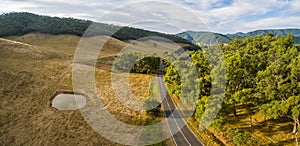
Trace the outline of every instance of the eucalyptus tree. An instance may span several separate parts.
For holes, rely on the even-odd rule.
[[[277,38],[277,41],[273,41],[273,46],[268,52],[268,66],[265,70],[258,73],[257,80],[257,86],[258,96],[262,99],[264,103],[259,110],[268,117],[273,118],[281,118],[286,117],[291,119],[294,121],[294,125],[292,133],[296,133],[297,129],[299,125],[300,101],[300,84],[299,61],[300,63],[299,50],[293,45],[293,36],[289,35],[291,36]]]

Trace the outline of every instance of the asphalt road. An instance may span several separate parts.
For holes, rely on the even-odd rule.
[[[186,124],[186,123],[179,111],[177,109],[167,90],[163,80],[162,72],[163,71],[159,70],[158,75],[158,83],[160,95],[160,97],[162,100],[162,105],[164,109],[165,116],[169,118],[167,118],[168,127],[170,131],[173,136],[174,143],[178,146],[201,146],[203,145],[189,128]]]

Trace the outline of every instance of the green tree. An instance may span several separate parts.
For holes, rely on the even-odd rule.
[[[155,117],[159,116],[160,112],[161,105],[160,102],[159,102],[155,99],[152,98],[145,100],[144,104],[145,110],[147,114],[151,114],[155,116]]]
[[[299,66],[299,50],[293,45],[293,36],[289,36],[285,37],[281,37],[272,43],[273,47],[268,50],[269,62],[268,61],[269,66],[265,70],[258,73],[257,79],[258,81],[257,85],[258,97],[265,103],[261,106],[260,111],[266,116],[272,118],[279,118],[288,117],[294,121],[294,126],[292,132],[296,134],[297,127],[299,124],[299,108],[300,110],[299,102],[300,98],[299,93],[300,93],[299,86],[299,74],[298,70]]]

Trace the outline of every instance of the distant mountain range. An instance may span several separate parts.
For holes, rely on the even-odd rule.
[[[187,39],[188,41],[200,44],[212,44],[223,43],[227,43],[235,39],[242,39],[247,37],[251,37],[259,35],[265,35],[268,33],[272,33],[273,35],[286,36],[290,34],[294,35],[294,40],[296,44],[300,44],[300,29],[268,29],[264,30],[259,30],[253,31],[246,33],[241,33],[241,32],[233,34],[223,34],[211,32],[202,32],[188,31],[177,34],[176,35],[183,38]]]

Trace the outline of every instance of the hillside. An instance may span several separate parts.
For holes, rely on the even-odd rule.
[[[72,91],[72,63],[74,53],[79,41],[79,37],[74,35],[55,35],[35,33],[31,33],[21,36],[12,36],[7,39],[0,38],[0,59],[1,63],[0,78],[0,97],[2,101],[0,105],[0,116],[2,117],[0,121],[0,145],[120,145],[120,144],[112,142],[103,137],[93,130],[85,121],[79,110],[67,111],[57,111],[52,109],[49,105],[48,101],[53,94],[57,91],[65,90]],[[114,96],[110,81],[112,76],[109,72],[97,67],[95,70],[96,76],[95,76],[97,88],[102,95],[100,98],[110,112],[116,118],[121,121],[131,124],[144,125],[147,117],[143,112],[134,111],[121,104]],[[139,92],[142,91],[147,91],[149,87],[149,83],[154,79],[154,75],[132,74],[129,77],[131,90],[139,99],[144,100],[149,98],[149,92]],[[127,43],[114,38],[110,38],[102,53],[99,58],[116,55]],[[164,47],[170,45],[165,42],[157,42],[158,46]],[[85,39],[102,39],[108,36],[97,36]],[[82,67],[86,68],[91,66],[82,64]],[[153,42],[146,42],[148,44],[153,47]]]
[[[185,39],[189,40],[190,42],[206,44],[214,44],[228,42],[232,39],[227,36],[222,34],[210,32],[201,32],[187,31],[185,32],[184,32],[177,34],[176,35]]]
[[[88,20],[83,20],[71,18],[64,18],[44,16],[34,14],[25,12],[14,12],[0,15],[0,37],[5,37],[9,36],[22,35],[29,33],[37,33],[56,34],[54,35],[61,34],[70,34],[80,36],[84,34],[86,30],[91,24],[95,24],[95,31],[87,33],[86,35],[91,36],[103,35],[112,36],[120,40],[129,40],[133,39],[133,40],[145,37],[154,36],[162,37],[170,40],[177,43],[181,43],[190,44],[190,42],[180,37],[173,35],[167,34],[151,31],[135,28],[129,27],[124,27],[113,25],[95,22]]]
[[[259,35],[265,35],[269,33],[272,33],[273,35],[286,36],[290,34],[294,35],[294,40],[296,44],[299,44],[300,42],[300,29],[267,29],[265,30],[257,30],[246,33],[241,33],[241,32],[233,34],[224,34],[209,32],[202,32],[188,31],[177,34],[176,35],[180,37],[184,38],[192,42],[203,44],[212,44],[223,43],[227,43],[234,40],[235,39],[242,39],[248,37],[253,37]]]
[[[55,35],[50,34],[34,33],[30,33],[20,36],[10,36],[5,38],[16,41],[30,44],[35,46],[39,46],[45,48],[49,50],[58,50],[58,49],[62,52],[69,54],[70,56],[75,53],[75,50],[81,38],[81,37],[74,35],[65,34]],[[121,49],[127,45],[129,44],[127,43],[122,41],[111,37],[105,36],[99,36],[97,37],[99,40],[104,39],[108,39],[108,40],[106,44],[103,48],[102,52],[99,56],[109,56],[116,55]],[[90,37],[92,38],[90,39],[95,38],[95,37]]]
[[[231,38],[240,38],[251,37],[256,36],[261,34],[266,35],[267,33],[271,33],[275,35],[284,36],[288,36],[286,35],[292,34],[296,37],[300,37],[300,29],[267,29],[265,30],[257,30],[246,33],[242,33],[230,34],[226,35],[229,36]]]

